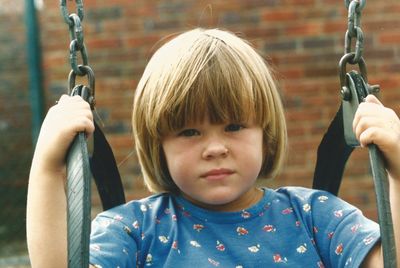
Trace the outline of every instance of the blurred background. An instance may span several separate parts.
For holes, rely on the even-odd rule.
[[[282,174],[273,180],[260,180],[260,184],[273,188],[286,185],[297,185],[311,187],[318,144],[341,103],[338,63],[344,52],[344,37],[347,26],[347,10],[342,0],[167,0],[160,1],[147,0],[85,0],[84,7],[83,31],[89,58],[89,64],[95,72],[97,111],[104,124],[103,129],[114,151],[124,183],[127,199],[141,198],[149,194],[143,186],[131,136],[130,117],[134,90],[148,60],[164,37],[196,27],[216,27],[230,30],[249,40],[276,70],[280,81],[288,123],[289,141],[289,152],[286,166]],[[69,64],[69,32],[60,12],[59,1],[41,0],[0,0],[0,267],[29,267],[25,238],[25,208],[29,170],[38,128],[47,110],[68,89],[67,78],[71,68]],[[381,101],[400,114],[400,2],[396,0],[380,1],[367,1],[366,7],[362,11],[361,24],[365,39],[364,57],[367,64],[369,83],[381,85]],[[358,149],[352,155],[347,165],[340,194],[343,199],[359,207],[369,217],[377,220],[373,183],[370,174],[367,151]],[[100,210],[97,194],[93,186],[93,215]],[[74,1],[66,1],[72,13],[76,11]],[[32,14],[37,16],[35,29]],[[36,62],[36,67],[29,69]]]

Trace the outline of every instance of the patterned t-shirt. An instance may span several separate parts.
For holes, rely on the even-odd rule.
[[[165,194],[154,195],[144,199],[130,202],[99,214],[92,224],[90,252],[90,263],[98,267],[108,268],[139,267],[261,267],[359,267],[368,252],[379,239],[379,226],[374,222],[365,218],[359,210],[342,200],[326,192],[297,187],[286,187],[275,190],[264,189],[264,195],[261,201],[248,209],[238,212],[218,212],[206,210],[194,205],[180,196]]]

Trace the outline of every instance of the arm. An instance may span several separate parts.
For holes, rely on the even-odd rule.
[[[360,104],[353,123],[354,131],[362,147],[372,143],[376,144],[382,152],[385,158],[389,180],[391,209],[393,219],[394,231],[398,263],[400,256],[400,212],[396,209],[400,207],[400,120],[393,110],[385,107],[380,103],[378,99],[371,95],[368,95],[365,103]],[[364,262],[364,267],[383,267],[383,263],[381,248],[378,246],[372,250]],[[400,263],[397,264],[399,268]]]
[[[65,161],[66,153],[71,143],[77,132],[84,131],[90,135],[94,129],[92,115],[89,105],[79,97],[74,97],[62,96],[58,104],[52,107],[49,111],[42,125],[31,166],[29,181],[27,203],[27,239],[29,254],[32,266],[44,268],[49,267],[67,267],[67,230],[65,184],[66,174]]]

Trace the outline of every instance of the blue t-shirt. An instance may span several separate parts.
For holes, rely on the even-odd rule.
[[[180,196],[165,194],[154,195],[144,199],[130,202],[99,214],[93,222],[92,227],[90,251],[90,263],[98,267],[108,268],[139,267],[252,267],[359,267],[364,258],[380,237],[378,224],[364,217],[359,209],[326,192],[297,187],[285,187],[276,190],[264,189],[264,196],[256,205],[239,212],[216,212],[203,209],[194,205]]]

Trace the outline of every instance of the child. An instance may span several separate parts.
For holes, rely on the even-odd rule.
[[[133,108],[133,133],[145,183],[150,191],[157,193],[145,199],[132,201],[98,215],[92,225],[90,260],[92,267],[276,267],[280,265],[292,267],[378,267],[382,265],[378,225],[363,216],[359,210],[329,193],[297,187],[286,187],[275,190],[255,187],[258,176],[276,177],[282,165],[286,149],[286,129],[283,110],[278,90],[270,70],[262,59],[248,43],[227,31],[196,29],[182,34],[167,43],[156,52],[148,64],[136,90]],[[42,127],[32,164],[28,198],[27,227],[29,251],[33,267],[66,267],[66,203],[64,191],[65,175],[65,154],[70,143],[77,131],[93,132],[92,116],[88,104],[78,97],[62,96],[58,104],[50,109]],[[385,155],[389,175],[392,207],[399,207],[400,177],[400,122],[395,113],[381,104],[374,96],[368,96],[360,106],[354,121],[354,130],[362,145],[376,143]],[[393,209],[396,239],[399,243],[399,214]]]

